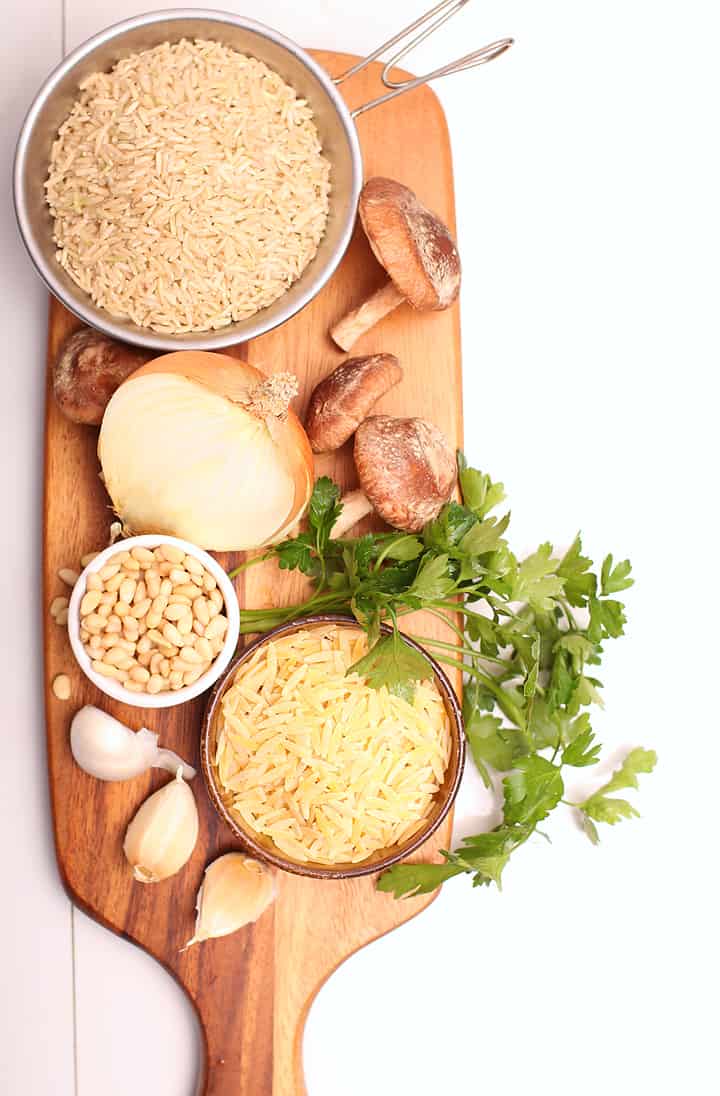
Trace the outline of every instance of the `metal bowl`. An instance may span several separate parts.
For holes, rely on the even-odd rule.
[[[462,774],[465,756],[465,737],[460,704],[447,676],[436,661],[414,641],[405,636],[405,642],[422,652],[430,663],[435,683],[444,701],[450,724],[451,750],[449,763],[445,778],[422,828],[404,843],[377,851],[361,863],[342,863],[331,865],[295,860],[283,852],[268,838],[252,830],[228,810],[217,780],[214,761],[223,695],[231,684],[237,669],[263,644],[298,630],[321,627],[331,624],[358,629],[357,621],[352,617],[336,614],[324,614],[305,617],[277,627],[247,646],[231,664],[210,694],[204,718],[201,736],[201,767],[212,804],[219,815],[246,849],[257,858],[291,873],[322,879],[339,879],[362,876],[382,871],[413,853],[435,832],[447,815],[456,797]],[[384,624],[381,631],[387,633],[391,630]]]
[[[290,319],[317,295],[339,265],[352,236],[363,175],[361,152],[354,117],[433,79],[487,63],[507,51],[513,39],[501,39],[424,75],[399,81],[392,76],[395,65],[464,6],[469,0],[442,0],[432,9],[338,77],[330,77],[303,48],[268,26],[232,13],[190,8],[148,13],[110,26],[77,48],[51,73],[33,102],[20,132],[14,168],[14,200],[20,233],[31,258],[50,291],[81,320],[115,338],[160,351],[219,349],[252,339]],[[307,100],[312,109],[325,154],[331,163],[331,190],[327,225],[317,253],[294,284],[274,302],[248,319],[212,331],[167,336],[117,318],[95,304],[57,262],[51,217],[44,191],[52,143],[78,95],[80,83],[93,72],[109,70],[125,56],[185,37],[211,38],[265,62]],[[379,78],[389,91],[351,111],[336,88],[398,43],[402,46],[385,65]]]
[[[115,338],[156,350],[218,349],[252,339],[288,320],[314,298],[335,271],[347,248],[353,230],[362,178],[362,162],[359,142],[352,116],[331,78],[301,47],[271,28],[241,16],[203,9],[177,9],[138,16],[107,28],[77,48],[51,73],[33,102],[20,132],[14,168],[14,198],[19,228],[30,257],[50,291],[81,320]],[[211,38],[261,60],[283,77],[312,107],[324,152],[332,164],[330,206],[326,230],[316,255],[297,281],[274,303],[249,318],[214,331],[165,336],[116,317],[96,305],[57,262],[53,225],[44,190],[52,143],[78,95],[80,82],[93,72],[110,70],[124,56],[183,38]]]

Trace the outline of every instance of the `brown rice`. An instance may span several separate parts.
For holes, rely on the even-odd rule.
[[[216,329],[251,316],[284,294],[315,255],[327,222],[330,173],[310,107],[280,76],[261,62],[214,41],[181,41],[138,53],[119,61],[110,73],[94,73],[81,83],[81,92],[52,147],[46,193],[54,223],[57,258],[73,280],[110,314],[166,334]]]

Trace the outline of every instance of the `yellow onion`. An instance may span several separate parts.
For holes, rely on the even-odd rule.
[[[300,518],[309,500],[313,479],[312,453],[302,425],[287,405],[297,389],[295,379],[285,374],[269,378],[247,362],[214,353],[186,351],[161,356],[138,369],[116,390],[104,413],[98,447],[104,482],[114,507],[128,532],[175,535],[212,551],[247,550],[279,541]]]

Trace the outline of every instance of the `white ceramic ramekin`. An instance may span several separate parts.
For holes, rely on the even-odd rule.
[[[150,534],[130,538],[117,542],[99,554],[83,571],[74,587],[70,600],[68,614],[68,633],[74,656],[83,672],[94,685],[105,694],[125,704],[137,707],[160,709],[179,705],[196,697],[211,687],[225,670],[234,654],[238,642],[240,622],[239,606],[234,588],[226,573],[213,557],[191,543],[176,537]],[[80,603],[86,591],[88,575],[98,571],[116,554],[137,547],[155,548],[162,544],[171,545],[196,558],[214,577],[224,600],[228,625],[224,646],[207,671],[195,682],[178,690],[154,694],[130,692],[123,684],[99,674],[92,668],[91,661],[80,639]]]

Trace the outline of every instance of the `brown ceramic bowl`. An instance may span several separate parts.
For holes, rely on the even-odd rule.
[[[445,673],[427,652],[420,648],[430,662],[437,687],[443,697],[450,722],[451,742],[451,755],[444,782],[423,828],[405,843],[379,850],[362,863],[339,863],[335,865],[296,861],[278,849],[270,839],[253,831],[230,814],[220,794],[213,761],[217,737],[218,718],[221,711],[221,700],[239,666],[263,644],[297,630],[323,626],[330,623],[357,628],[357,621],[351,617],[333,614],[306,617],[281,626],[263,635],[245,648],[218,681],[210,695],[204,718],[201,739],[201,767],[210,798],[216,810],[245,848],[259,859],[289,872],[321,879],[339,879],[366,875],[378,872],[403,859],[418,849],[439,826],[451,808],[459,787],[465,756],[465,738],[459,701]],[[405,639],[411,646],[418,647],[411,639]]]

